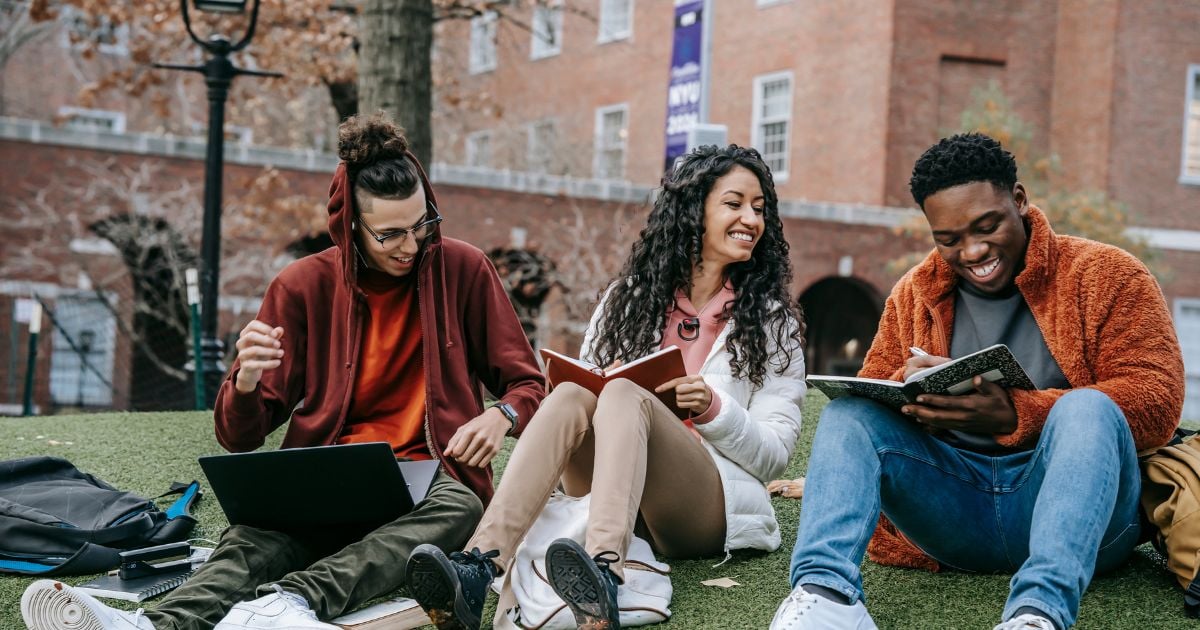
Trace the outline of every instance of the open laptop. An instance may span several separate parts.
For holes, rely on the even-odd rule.
[[[208,456],[199,458],[199,463],[230,524],[236,524],[280,531],[321,529],[327,527],[372,529],[406,514],[425,497],[438,470],[438,461],[397,461],[389,444],[377,442]]]

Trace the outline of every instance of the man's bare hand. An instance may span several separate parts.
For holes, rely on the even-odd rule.
[[[444,454],[466,465],[481,468],[487,466],[503,445],[504,438],[511,427],[510,421],[496,408],[492,407],[459,428],[449,441]]]
[[[1011,434],[1017,427],[1017,414],[1007,390],[977,375],[974,380],[975,392],[956,396],[947,396],[924,394],[917,397],[918,404],[905,405],[902,412],[913,417],[919,422],[934,428],[984,434]]]
[[[905,371],[902,378],[907,379],[914,374],[929,368],[949,362],[950,358],[930,355],[916,355],[909,358],[905,364]]]
[[[237,357],[240,367],[235,382],[235,387],[239,392],[248,393],[254,391],[262,377],[264,371],[279,368],[284,353],[281,342],[285,330],[280,327],[274,327],[258,320],[252,320],[241,332],[235,346],[238,350]]]

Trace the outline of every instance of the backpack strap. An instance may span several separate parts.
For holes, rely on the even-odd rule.
[[[187,484],[173,482],[168,491],[154,498],[158,499],[176,494],[182,495],[164,511],[168,520],[173,520],[181,516],[191,517],[192,507],[203,495],[198,481],[194,480]]]

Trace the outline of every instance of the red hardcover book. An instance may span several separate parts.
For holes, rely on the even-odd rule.
[[[541,350],[545,365],[545,372],[551,387],[564,382],[573,382],[598,395],[609,381],[620,378],[628,379],[652,393],[656,387],[670,380],[687,375],[681,352],[675,345],[663,349],[607,371],[600,367],[583,360],[574,358],[546,349]],[[674,390],[670,390],[655,395],[681,419],[687,419],[691,412],[678,407]]]

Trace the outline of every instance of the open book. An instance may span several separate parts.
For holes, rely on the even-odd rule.
[[[660,385],[670,380],[687,375],[681,352],[677,346],[668,347],[607,371],[589,362],[571,357],[546,349],[540,350],[546,365],[546,375],[551,386],[566,382],[573,382],[598,395],[610,380],[621,378],[628,379],[650,392]],[[681,419],[689,418],[690,412],[677,407],[675,392],[671,389],[656,396]]]
[[[1007,388],[1026,389],[1036,389],[1029,377],[1008,348],[1002,344],[997,344],[940,365],[915,373],[903,382],[868,378],[811,375],[806,379],[809,384],[823,392],[831,399],[847,396],[857,396],[871,399],[898,410],[906,404],[915,402],[919,394],[960,395],[974,390],[973,378],[978,376]]]
[[[405,630],[422,627],[430,624],[430,618],[414,599],[397,597],[361,609],[331,620],[330,624],[349,630]]]

